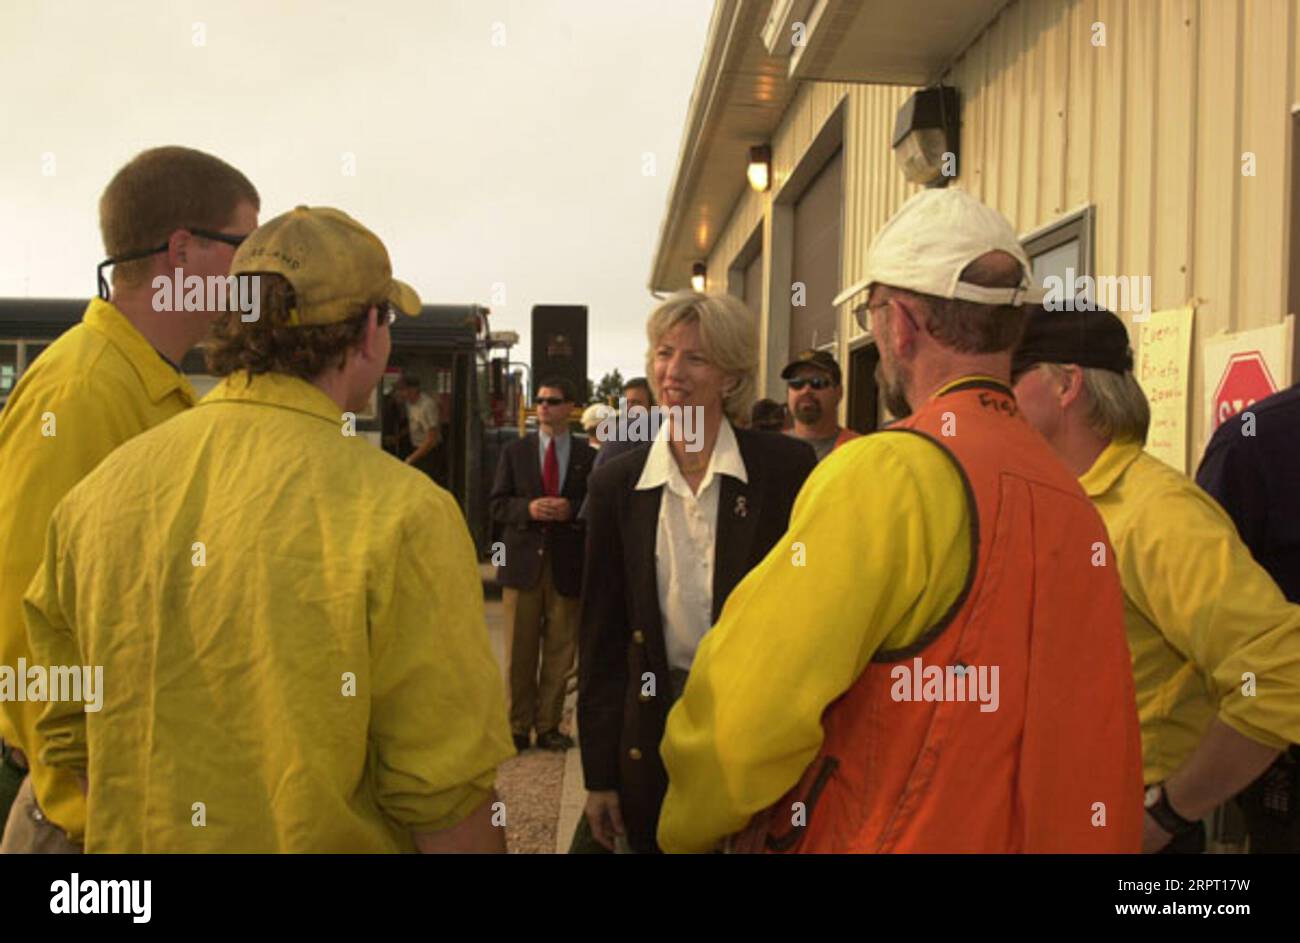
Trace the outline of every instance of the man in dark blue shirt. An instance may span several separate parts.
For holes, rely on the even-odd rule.
[[[1197,484],[1217,500],[1232,518],[1243,540],[1259,564],[1269,572],[1289,601],[1300,604],[1300,383],[1256,403],[1238,415],[1226,420],[1214,433],[1197,473]],[[1293,746],[1237,798],[1246,816],[1253,852],[1300,852],[1300,747]]]

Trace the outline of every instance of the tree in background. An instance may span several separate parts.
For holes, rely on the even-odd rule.
[[[604,375],[595,389],[593,398],[589,398],[589,402],[594,403],[598,402],[615,405],[622,394],[625,381],[616,367],[613,371]]]

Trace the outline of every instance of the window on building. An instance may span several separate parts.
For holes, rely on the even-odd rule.
[[[1073,293],[1072,280],[1082,275],[1092,275],[1092,252],[1093,208],[1089,207],[1069,215],[1026,237],[1022,244],[1031,262],[1033,283],[1042,289],[1048,276],[1058,278],[1065,287]]]
[[[878,430],[881,420],[881,406],[876,378],[876,370],[879,363],[879,352],[876,343],[859,343],[850,350],[847,383],[848,400],[847,419],[849,427],[862,434]]]
[[[17,342],[9,341],[0,341],[0,400],[7,398],[16,384],[19,373],[19,351]]]
[[[842,219],[842,150],[838,150],[826,163],[794,205],[793,219],[791,308],[788,352],[793,356],[806,349],[830,345],[836,336],[837,310],[832,303],[839,287]],[[803,305],[799,305],[799,286],[802,286]]]

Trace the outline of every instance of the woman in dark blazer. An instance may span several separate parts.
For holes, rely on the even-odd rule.
[[[655,831],[668,780],[658,752],[670,707],[680,694],[698,642],[719,615],[729,593],[785,532],[795,497],[816,462],[810,446],[780,433],[748,431],[734,425],[753,399],[757,358],[752,316],[741,302],[728,296],[684,292],[667,299],[649,318],[647,368],[664,419],[654,439],[596,469],[588,483],[587,542],[579,648],[579,734],[587,796],[586,824],[598,843],[611,850],[623,842],[635,852],[656,852]]]

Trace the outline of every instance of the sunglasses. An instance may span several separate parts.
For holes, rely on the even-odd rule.
[[[787,381],[788,388],[795,391],[801,391],[805,386],[809,386],[814,390],[820,391],[834,386],[834,382],[829,377],[812,377],[810,378],[800,378]]]
[[[147,250],[106,259],[97,266],[97,278],[100,297],[106,301],[109,297],[109,286],[103,271],[106,267],[124,262],[138,260],[166,250],[169,243],[165,242],[160,246]],[[248,238],[248,234],[242,235],[234,235],[216,232],[204,229],[182,227],[191,234],[202,238],[223,243],[237,248]]]
[[[547,397],[537,396],[535,400],[537,405],[545,404],[549,406],[559,406],[566,402],[564,399],[556,397]]]

